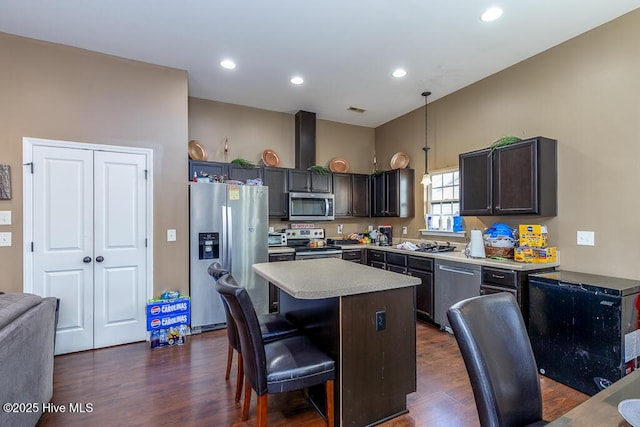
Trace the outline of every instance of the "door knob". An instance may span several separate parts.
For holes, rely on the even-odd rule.
[[[82,261],[84,262],[82,263],[90,263],[91,261],[91,257],[85,256],[87,257],[84,257]]]
[[[103,256],[99,256],[97,257],[96,258],[96,262],[100,263],[104,261],[104,257]]]

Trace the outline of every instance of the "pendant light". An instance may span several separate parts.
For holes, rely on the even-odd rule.
[[[428,171],[428,150],[430,149],[427,144],[428,137],[427,126],[427,103],[428,97],[432,92],[426,91],[421,94],[425,97],[425,146],[422,148],[424,152],[425,163],[425,167],[424,174],[422,178],[421,184],[425,186],[430,185],[431,181]]]

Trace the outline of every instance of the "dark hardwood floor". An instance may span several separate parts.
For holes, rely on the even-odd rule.
[[[66,408],[66,412],[44,413],[38,426],[192,426],[255,426],[255,393],[253,397],[249,421],[244,423],[239,420],[241,408],[234,403],[235,367],[230,381],[224,381],[227,349],[226,331],[219,330],[188,337],[187,345],[151,350],[146,342],[59,356],[55,357],[53,404]],[[454,337],[429,325],[417,323],[417,392],[409,395],[407,400],[409,413],[381,425],[388,427],[423,426],[478,426],[479,422],[468,377]],[[269,399],[269,426],[324,426],[324,421],[306,401],[303,392],[274,395]],[[541,377],[545,419],[553,420],[588,398],[588,396],[545,377]],[[70,403],[92,405],[91,413],[84,405],[85,412],[70,412]]]

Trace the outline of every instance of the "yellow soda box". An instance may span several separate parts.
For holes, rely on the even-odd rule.
[[[544,248],[547,244],[547,239],[548,235],[546,226],[542,225],[520,224],[519,227],[519,245],[522,246],[536,247],[540,247]]]
[[[534,263],[534,250],[530,247],[521,246],[514,249],[514,261],[519,262],[530,263]]]
[[[553,263],[557,261],[557,254],[556,247],[549,247],[545,248],[533,248],[534,254],[534,263],[537,264]]]

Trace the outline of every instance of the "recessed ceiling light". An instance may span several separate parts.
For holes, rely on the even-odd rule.
[[[290,79],[290,81],[292,84],[299,85],[303,83],[305,83],[304,82],[303,78],[299,76],[295,76]]]
[[[407,72],[403,69],[397,69],[392,72],[393,77],[394,77],[398,78],[406,76]]]
[[[221,66],[226,69],[235,69],[236,67],[236,63],[231,60],[227,59],[220,61],[220,66]]]
[[[484,22],[490,22],[496,20],[502,16],[503,12],[504,11],[500,8],[496,7],[492,7],[487,10],[481,15],[480,19]]]

